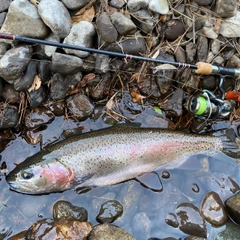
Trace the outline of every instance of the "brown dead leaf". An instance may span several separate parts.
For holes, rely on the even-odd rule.
[[[145,97],[140,94],[136,92],[132,91],[131,94],[131,95],[133,98],[133,102],[143,102],[141,101],[145,98],[147,97]]]
[[[32,85],[28,90],[28,92],[35,91],[33,90],[38,90],[41,86],[41,79],[37,76],[39,75],[36,75],[32,84]]]
[[[140,76],[140,74],[138,73],[136,73],[132,75],[130,80],[138,80]]]
[[[95,16],[95,10],[93,6],[89,8],[84,11],[83,12],[81,8],[71,19],[72,20],[72,24],[75,24],[80,22],[81,21],[85,21],[92,22],[92,21]]]
[[[214,26],[214,31],[217,33],[219,33],[221,25],[221,22],[224,21],[220,18],[217,18]]]

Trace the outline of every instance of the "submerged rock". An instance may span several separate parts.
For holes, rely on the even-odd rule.
[[[240,224],[240,192],[237,193],[237,194],[229,198],[225,201],[226,208],[230,217],[237,223]]]
[[[213,225],[216,226],[220,226],[224,224],[227,220],[228,219],[228,215],[226,210],[219,196],[216,192],[210,192],[206,194],[202,202],[201,208],[201,212],[206,221],[207,221]]]

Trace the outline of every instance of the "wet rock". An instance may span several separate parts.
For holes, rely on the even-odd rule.
[[[112,23],[110,18],[108,14],[104,12],[98,16],[98,17],[96,22],[98,31],[101,37],[105,42],[109,43],[113,43],[117,40],[118,34],[117,30],[116,29]]]
[[[77,73],[72,75],[68,75],[65,77],[62,75],[58,73],[54,74],[50,82],[51,83],[50,90],[50,95],[52,99],[56,100],[60,100],[65,98],[68,91],[69,91],[74,87],[80,82],[82,78],[82,74],[81,72],[77,72]]]
[[[110,200],[102,204],[102,205],[100,210],[96,218],[96,220],[100,223],[110,223],[114,222],[117,218],[121,217],[121,216],[123,212],[123,208],[121,204],[116,200]]]
[[[25,91],[29,89],[32,85],[32,84],[37,72],[37,62],[35,61],[30,61],[24,74],[18,80],[14,82],[14,89],[18,91]]]
[[[201,217],[199,210],[196,206],[191,203],[183,203],[179,205],[178,206],[176,210],[176,214],[179,218],[179,229],[184,232],[184,233],[201,237],[207,237],[207,232],[205,220]]]
[[[14,86],[10,84],[6,84],[4,88],[3,87],[3,91],[2,96],[5,101],[6,102],[12,104],[19,102],[20,99],[19,92],[18,92],[12,87]]]
[[[159,14],[160,14],[164,15],[168,13],[169,9],[168,2],[167,0],[149,0],[149,4],[148,6],[150,10]]]
[[[120,52],[120,53],[124,52],[125,54],[129,54],[138,55],[142,53],[145,54],[146,50],[145,40],[141,34],[135,34],[135,36],[133,37],[128,37],[124,38],[123,36],[122,40],[118,44],[116,43],[109,44],[106,48],[106,50]]]
[[[121,239],[128,240],[132,240],[136,239],[132,237],[132,236],[122,229],[110,224],[102,224],[95,226],[92,230],[89,236],[88,235],[88,240],[107,240],[105,239],[112,240],[117,240]]]
[[[240,224],[240,192],[235,195],[229,198],[225,201],[225,205],[228,213],[231,218],[237,223]]]
[[[27,231],[22,231],[22,232],[15,234],[17,235],[12,236],[9,238],[7,239],[10,240],[25,240],[26,239],[25,236]]]
[[[58,53],[54,53],[52,57],[52,70],[63,75],[73,74],[79,71],[80,65],[81,67],[83,63],[82,59],[75,56],[73,56],[65,54]]]
[[[215,10],[214,10],[217,15],[224,18],[229,18],[234,16],[237,10],[237,7],[236,0],[232,0],[225,2],[227,1],[222,0],[218,0],[216,3],[215,8]]]
[[[30,93],[29,91],[29,97],[30,99],[29,106],[32,110],[33,109],[41,105],[43,102],[47,94],[46,89],[45,87],[41,86],[39,89],[31,91]]]
[[[238,10],[235,15],[233,17],[224,19],[224,22],[221,23],[220,29],[219,33],[223,36],[229,38],[235,37],[239,37],[240,35],[240,13]]]
[[[207,240],[207,238],[200,237],[194,236],[189,236],[184,239],[185,240]]]
[[[95,29],[92,23],[85,21],[81,21],[73,26],[68,36],[64,39],[64,43],[66,44],[70,44],[78,46],[88,47],[92,47],[92,41],[95,34]],[[66,53],[75,55],[81,58],[87,57],[90,54],[87,52],[77,50],[65,49],[64,49]]]
[[[174,41],[179,37],[185,32],[185,29],[183,24],[182,21],[178,20],[172,20],[168,22],[167,23],[167,28],[165,34],[166,39],[169,41]]]
[[[182,115],[183,96],[184,94],[183,90],[179,88],[179,89],[176,90],[171,97],[165,104],[161,106],[165,109],[164,110],[168,112],[167,114],[171,116],[175,116],[178,117]]]
[[[40,61],[38,64],[37,71],[38,69],[38,75],[41,80],[42,84],[47,84],[50,79],[52,75],[52,73],[50,65],[51,63],[47,61]]]
[[[39,14],[46,25],[51,29],[54,34],[61,38],[62,38],[66,37],[69,33],[71,28],[71,20],[70,15],[68,11],[64,5],[60,1],[56,0],[50,0],[52,1],[45,0],[41,0],[38,6],[38,10]]]
[[[36,222],[28,229],[25,238],[30,240],[35,239],[45,239],[58,240],[69,239],[84,240],[89,234],[92,228],[91,224],[87,222],[71,221],[64,220],[55,222],[53,220],[49,219],[44,219]]]
[[[142,239],[148,239],[150,237],[151,233],[151,223],[149,218],[145,212],[137,212],[132,220],[133,229],[137,232],[138,232],[139,236],[141,236]]]
[[[2,26],[0,31],[4,33],[8,33],[27,37],[38,38],[44,38],[48,35],[49,31],[49,30],[42,20],[38,13],[37,8],[27,0],[14,0],[13,2],[12,0],[5,20]],[[4,0],[0,2],[9,2]]]
[[[154,21],[153,17],[150,13],[148,9],[142,9],[135,12],[131,13],[133,20],[139,29],[140,28],[144,33],[148,33],[153,29],[155,21]]]
[[[134,34],[136,31],[137,30],[135,25],[132,21],[132,20],[122,14],[123,13],[118,12],[114,12],[110,17],[112,22],[116,29],[120,34],[124,36],[127,35]]]
[[[51,111],[44,107],[39,107],[41,108],[36,108],[33,110],[27,113],[25,117],[24,122],[25,126],[29,129],[36,128],[42,125],[44,125],[50,123],[54,120],[55,116],[54,115]]]
[[[47,106],[50,110],[55,116],[61,116],[65,114],[65,112],[66,104],[64,100],[59,100],[61,101],[54,101],[50,102]]]
[[[19,116],[17,108],[8,104],[0,103],[0,129],[5,129],[15,127],[17,126],[19,120]]]
[[[205,219],[207,221],[213,225],[216,226],[220,226],[224,224],[227,221],[228,217],[227,213],[223,204],[219,196],[216,192],[210,192],[206,194],[202,202],[201,207],[201,211],[202,215]]]
[[[80,0],[82,1],[76,0],[64,0],[62,1],[63,3],[67,8],[71,10],[75,10],[79,9],[83,7],[91,1],[89,0]]]
[[[84,120],[90,116],[92,114],[94,107],[90,101],[87,96],[80,94],[74,94],[74,95],[67,97],[66,101],[67,107],[72,115],[80,121]]]
[[[3,12],[7,10],[8,9],[11,2],[11,0],[4,0],[6,1],[1,1],[0,6],[0,12]]]
[[[86,209],[82,207],[74,206],[69,202],[61,200],[57,202],[56,202],[53,207],[53,217],[55,221],[63,220],[76,220],[82,222],[87,222],[88,218],[88,213]]]
[[[111,74],[107,73],[101,75],[101,78],[98,76],[94,79],[88,84],[90,97],[94,99],[99,100],[105,98],[109,93],[111,85]],[[98,80],[99,78],[99,82]]]
[[[207,76],[205,76],[201,81],[201,83],[200,81],[202,89],[213,90],[216,88],[217,84],[216,77],[211,75]]]
[[[208,52],[208,40],[207,38],[203,36],[199,36],[198,40],[197,53],[197,61],[201,62],[205,62],[207,58]]]
[[[12,84],[17,79],[22,75],[22,72],[26,69],[31,58],[32,52],[32,48],[27,46],[21,46],[10,49],[6,52],[0,60],[0,76],[6,81]]]

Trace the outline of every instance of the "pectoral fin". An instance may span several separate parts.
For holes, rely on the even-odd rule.
[[[79,177],[72,181],[70,183],[71,188],[74,188],[79,186],[80,187],[81,187],[81,183],[82,184],[89,179],[94,175],[94,174],[95,173],[91,174],[81,177]]]

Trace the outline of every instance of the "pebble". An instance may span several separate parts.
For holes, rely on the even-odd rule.
[[[240,224],[240,193],[237,193],[237,194],[229,198],[225,201],[225,205],[228,213],[231,218],[238,224]]]
[[[2,96],[5,101],[6,102],[11,104],[15,104],[15,103],[19,102],[20,99],[19,92],[18,92],[12,87],[14,86],[10,84],[6,84],[3,89],[3,91]]]
[[[50,87],[50,95],[51,99],[56,100],[61,100],[65,98],[67,94],[67,92],[71,90],[73,88],[78,85],[78,84],[82,79],[82,74],[81,72],[77,72],[77,73],[70,75],[64,76],[58,73],[55,73],[50,81],[51,86]]]
[[[215,5],[215,8],[214,12],[220,17],[225,18],[229,18],[234,16],[237,10],[237,5],[236,0],[230,0],[226,2],[227,1],[222,0],[218,0]]]
[[[166,0],[149,0],[149,4],[148,6],[150,10],[159,14],[164,15],[168,13],[169,12],[169,8],[168,1]]]
[[[113,222],[121,216],[123,212],[123,206],[116,200],[109,200],[101,205],[101,208],[96,218],[96,220],[100,223],[111,223]]]
[[[27,239],[59,239],[57,240],[71,239],[84,240],[88,236],[92,229],[92,225],[90,223],[86,222],[72,221],[64,220],[55,222],[51,219],[44,219],[36,222],[28,229],[25,235],[26,240]]]
[[[45,0],[41,0],[38,6],[38,10],[39,14],[46,25],[50,28],[52,32],[60,38],[64,38],[69,34],[71,27],[71,18],[69,13],[65,6],[64,7],[63,3],[57,0],[50,0],[52,1]]]
[[[72,26],[71,30],[68,36],[64,39],[64,43],[78,46],[87,47],[92,47],[92,44],[93,38],[95,34],[96,33],[95,28],[92,23],[86,21],[82,21]],[[67,54],[72,54],[77,56],[81,58],[84,58],[88,56],[89,54],[88,52],[76,50],[68,49],[64,49]]]
[[[29,91],[29,96],[30,100],[29,105],[30,109],[33,109],[41,105],[43,102],[47,94],[47,91],[45,87],[41,86],[40,87],[40,88],[36,90],[34,90],[30,92]]]
[[[168,22],[167,23],[167,28],[165,34],[165,38],[169,41],[174,41],[179,37],[185,32],[185,29],[183,24],[182,21],[178,20],[172,20]]]
[[[60,200],[55,203],[53,207],[53,218],[55,221],[66,220],[71,220],[75,221],[76,220],[82,222],[87,222],[88,218],[88,213],[86,209],[82,207],[74,206],[69,202],[68,201]]]
[[[84,120],[89,117],[92,113],[94,108],[93,104],[92,104],[87,96],[80,94],[75,94],[66,98],[66,103],[67,107],[71,114],[73,114],[73,117],[77,118],[80,121]]]
[[[129,10],[135,12],[141,9],[143,9],[147,8],[149,1],[150,0],[130,0],[127,2],[127,6]]]
[[[0,113],[1,119],[0,124],[0,128],[5,129],[9,128],[13,128],[17,126],[19,119],[19,115],[18,111],[16,107],[9,104],[3,104],[5,103],[1,104],[0,105]]]
[[[132,21],[132,20],[122,14],[123,13],[118,12],[114,12],[110,17],[113,24],[118,32],[119,33],[124,36],[126,35],[130,35],[135,33],[137,29],[135,25]]]
[[[63,4],[69,9],[71,10],[75,10],[79,9],[83,7],[91,1],[89,0],[80,0],[82,1],[76,0],[62,0]]]
[[[59,53],[55,52],[52,56],[52,69],[53,71],[61,74],[64,75],[74,74],[78,72],[81,65],[82,67],[83,63],[83,62],[81,58],[75,56]]]
[[[213,0],[195,0],[196,3],[201,6],[204,6],[212,4]]]
[[[35,77],[37,73],[37,62],[35,61],[30,61],[23,75],[19,77],[19,79],[15,81],[13,85],[15,90],[20,91],[25,91],[29,89],[32,85]]]
[[[224,37],[231,38],[236,37],[240,37],[240,13],[238,10],[234,16],[229,18],[225,18],[223,22],[221,24],[219,33]]]
[[[117,240],[121,239],[128,240],[136,240],[132,236],[122,229],[110,224],[101,224],[94,227],[93,228],[88,237],[88,240],[105,240],[107,239],[112,240]]]
[[[12,84],[16,80],[22,75],[22,73],[27,67],[32,55],[32,48],[28,46],[17,46],[19,47],[12,48],[6,52],[0,60],[0,76],[6,81]]]
[[[8,9],[11,2],[11,0],[4,0],[6,1],[1,1],[0,6],[0,13],[6,11]]]
[[[42,39],[43,38],[47,37],[49,30],[41,18],[36,7],[27,0],[13,0],[15,1],[11,1],[6,18],[2,26],[0,31],[4,33],[8,33],[27,37],[38,38]],[[1,2],[7,2],[9,1],[5,0]]]
[[[110,0],[109,3],[110,6],[117,8],[122,8],[126,3],[126,1],[124,0]]]
[[[109,16],[105,11],[98,16],[96,23],[98,31],[101,37],[105,42],[109,43],[113,43],[117,40],[118,36],[118,33],[116,29],[112,23],[112,22]]]
[[[191,235],[193,235],[201,237],[207,237],[207,232],[205,220],[202,217],[197,207],[191,203],[181,203],[176,209],[176,214],[179,218],[179,229],[185,233]],[[187,222],[186,220],[187,218]]]
[[[212,225],[217,227],[222,225],[225,224],[228,219],[228,215],[226,210],[218,194],[217,193],[212,191],[212,192],[207,193],[204,198],[201,205],[201,213],[205,220],[212,224]]]
[[[51,111],[44,107],[39,107],[41,108],[36,108],[31,111],[26,113],[24,125],[29,129],[37,128],[42,125],[44,125],[50,123],[54,120],[55,116],[54,115]]]

